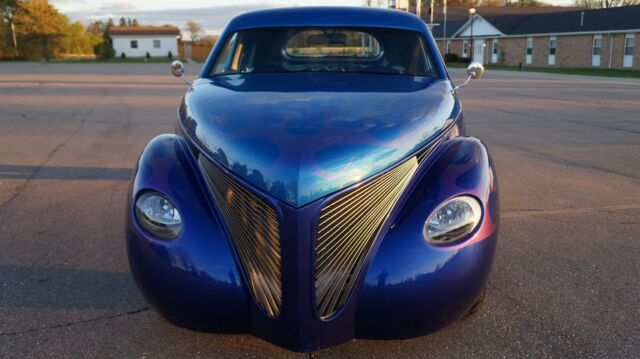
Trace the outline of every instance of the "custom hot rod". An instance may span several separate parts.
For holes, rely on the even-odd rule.
[[[430,333],[473,311],[481,305],[495,250],[499,217],[497,184],[491,159],[481,140],[466,136],[459,98],[427,26],[416,16],[400,11],[363,8],[320,8],[269,9],[240,15],[229,24],[179,106],[176,133],[156,136],[141,153],[129,193],[126,232],[130,269],[139,288],[158,313],[176,325],[203,331],[252,333],[280,346],[299,351],[311,351],[356,338],[402,338]],[[468,68],[469,79],[481,76],[483,68],[474,62]],[[183,76],[184,66],[179,61],[172,64],[174,75]]]

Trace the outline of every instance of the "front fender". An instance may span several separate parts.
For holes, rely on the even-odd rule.
[[[439,329],[464,315],[474,303],[486,284],[495,250],[499,218],[498,190],[493,165],[484,145],[475,138],[458,137],[443,143],[442,149],[424,162],[393,219],[392,225],[380,242],[366,274],[358,299],[356,327],[358,337],[387,338],[408,337],[422,335]],[[445,200],[462,194],[474,196],[482,202],[483,216],[478,228],[463,241],[447,247],[437,247],[426,242],[423,237],[423,226],[432,211]]]
[[[246,331],[249,323],[249,300],[223,228],[206,192],[194,158],[182,137],[174,135],[162,135],[153,139],[141,154],[129,194],[126,215],[127,246],[130,268],[136,283],[149,303],[168,320],[178,325],[194,329],[230,332]],[[183,231],[177,239],[170,241],[157,239],[141,228],[134,215],[134,200],[143,192],[149,190],[158,191],[171,200],[180,212],[183,223]]]

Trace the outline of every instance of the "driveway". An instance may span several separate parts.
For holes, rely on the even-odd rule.
[[[476,316],[456,323],[435,334],[409,340],[389,341],[356,340],[311,355],[291,353],[249,335],[224,335],[194,332],[171,326],[150,309],[136,289],[128,271],[123,235],[125,198],[131,170],[143,146],[158,133],[173,132],[177,106],[186,85],[169,75],[168,64],[64,64],[4,63],[0,65],[0,313],[0,357],[305,357],[335,357],[390,358],[407,357],[640,357],[640,81],[493,71],[461,91],[468,132],[485,140],[495,160],[501,188],[502,224],[498,250],[484,309]],[[186,72],[193,75],[199,65],[189,65]],[[460,80],[464,71],[455,69],[451,73]]]

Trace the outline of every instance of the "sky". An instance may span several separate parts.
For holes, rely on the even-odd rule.
[[[100,0],[49,0],[55,7],[72,19],[86,23],[96,20],[105,20],[110,17],[117,21],[121,16],[139,19],[140,25],[158,25],[171,24],[179,27],[184,33],[187,20],[194,20],[202,24],[207,34],[215,34],[220,33],[232,18],[242,13],[253,10],[286,6],[340,5],[344,6],[361,6],[365,0],[212,0],[208,1],[196,0],[132,0],[128,1]],[[568,5],[572,0],[557,0],[548,2],[558,5]]]

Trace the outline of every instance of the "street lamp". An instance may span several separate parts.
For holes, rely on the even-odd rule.
[[[470,49],[471,49],[470,53],[470,57],[473,62],[473,54],[474,50],[473,39],[473,18],[476,12],[476,9],[472,7],[469,10],[471,24],[470,31]]]

